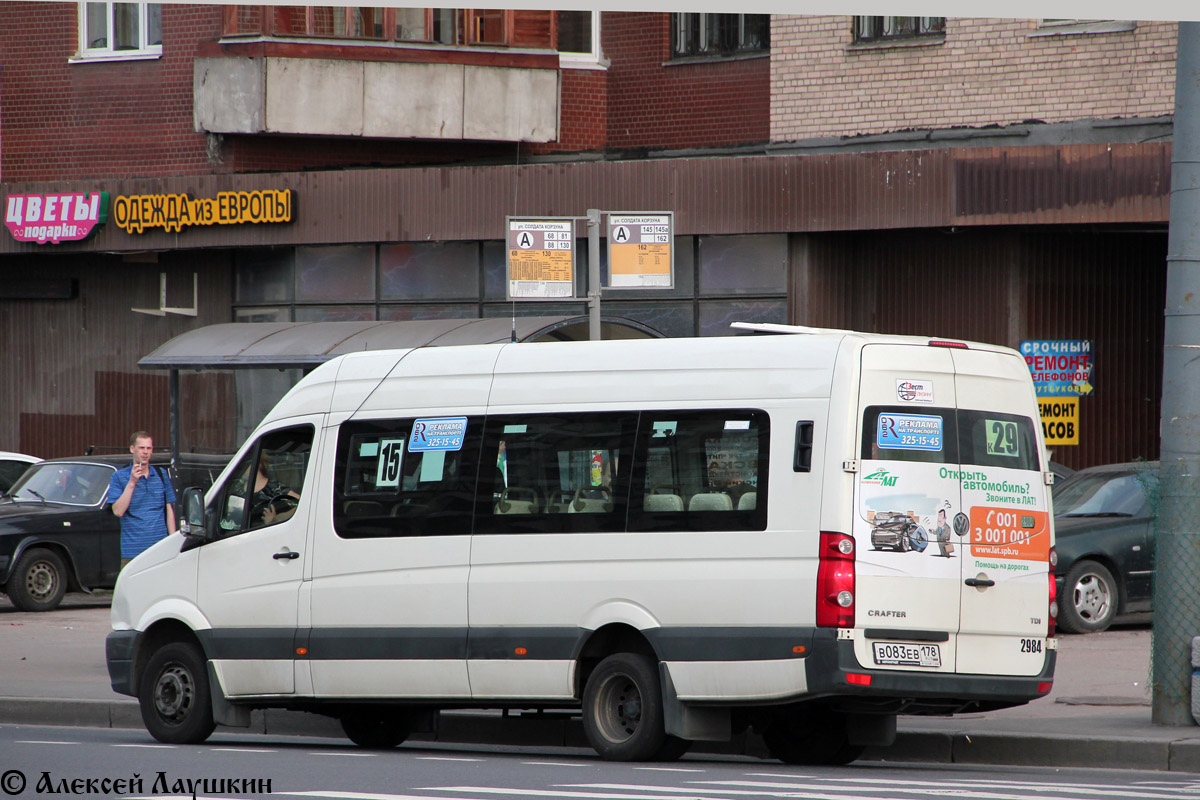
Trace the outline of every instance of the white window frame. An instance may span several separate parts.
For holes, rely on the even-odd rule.
[[[591,52],[567,52],[559,51],[560,68],[602,68],[607,66],[601,52],[600,45],[601,39],[600,34],[601,14],[599,10],[592,9],[591,14]]]
[[[149,10],[150,5],[160,5],[147,2],[127,2],[138,7],[139,48],[118,50],[112,48],[113,15],[115,2],[91,3],[84,0],[78,3],[78,54],[71,62],[118,61],[156,59],[162,56],[162,44],[147,45],[146,40],[148,30]],[[89,6],[94,4],[105,6],[107,17],[106,23],[108,32],[107,46],[103,48],[88,48]]]
[[[1132,31],[1136,28],[1136,20],[1074,19],[1056,19],[1044,18],[1039,20],[1035,29],[1029,33],[1029,37],[1109,33]]]

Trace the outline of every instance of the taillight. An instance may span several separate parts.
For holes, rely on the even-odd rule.
[[[1055,570],[1057,563],[1057,556],[1056,549],[1052,547],[1049,553],[1049,570],[1048,579],[1049,583],[1048,592],[1049,602],[1048,613],[1049,617],[1048,632],[1047,636],[1051,637],[1055,636],[1056,628],[1056,619],[1058,611],[1056,578],[1055,574]]]
[[[855,540],[846,534],[833,532],[821,532],[817,584],[817,598],[816,621],[818,627],[841,627],[852,628],[855,624],[854,598],[855,584]]]

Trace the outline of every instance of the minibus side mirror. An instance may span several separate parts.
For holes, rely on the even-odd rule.
[[[183,509],[182,518],[179,525],[180,532],[187,538],[202,540],[206,538],[205,499],[204,491],[194,486],[184,491],[182,505]]]

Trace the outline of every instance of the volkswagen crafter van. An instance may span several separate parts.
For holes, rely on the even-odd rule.
[[[442,708],[576,709],[590,744],[608,760],[677,758],[693,741],[725,740],[751,727],[773,756],[791,763],[843,763],[894,739],[897,715],[977,712],[1019,705],[1049,693],[1055,661],[1054,543],[1045,452],[1030,373],[1016,351],[994,345],[751,324],[756,334],[714,338],[461,346],[363,352],[334,358],[303,378],[272,410],[208,492],[184,493],[185,536],[161,541],[124,569],[115,591],[106,656],[114,690],[138,698],[147,730],[161,742],[201,742],[219,725],[247,725],[251,708],[297,709],[336,717],[351,741],[388,748],[434,726]]]

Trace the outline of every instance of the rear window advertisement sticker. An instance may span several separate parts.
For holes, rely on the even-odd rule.
[[[989,456],[1020,457],[1018,429],[1018,424],[1014,421],[985,419],[986,452]]]
[[[456,417],[452,418],[430,418],[418,419],[414,422],[408,445],[408,452],[457,451],[463,447],[467,425],[467,417]]]
[[[898,449],[932,451],[942,451],[944,442],[942,417],[926,415],[882,413],[878,415],[876,443],[880,449]]]
[[[902,402],[932,404],[934,400],[934,386],[932,381],[923,380],[897,379],[896,384],[896,392],[898,400]]]

